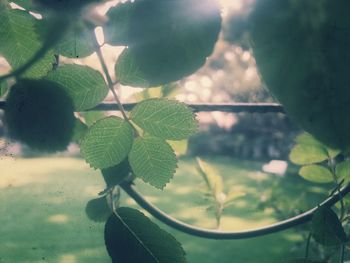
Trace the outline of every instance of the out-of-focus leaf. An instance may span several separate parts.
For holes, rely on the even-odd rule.
[[[85,210],[86,213],[89,219],[96,222],[105,222],[109,218],[112,213],[112,212],[108,204],[105,196],[100,198],[90,200],[87,204]]]
[[[316,210],[313,216],[312,223],[312,235],[317,242],[325,246],[337,246],[343,244],[348,241],[348,239],[345,233],[341,223],[334,211],[330,207],[322,206]]]
[[[71,141],[76,143],[80,143],[81,139],[83,138],[86,133],[88,129],[87,125],[83,123],[80,119],[76,118],[74,127],[73,134]]]
[[[4,96],[8,90],[8,85],[6,81],[4,81],[0,83],[0,97]]]
[[[298,145],[294,146],[289,156],[291,161],[296,164],[301,165],[317,163],[321,162],[328,159],[328,155],[326,149],[320,146],[308,144],[296,144]]]
[[[304,166],[300,169],[299,174],[301,176],[305,179],[312,182],[319,183],[329,183],[333,181],[334,179],[330,170],[323,166],[319,165],[306,165],[308,166]]]
[[[170,141],[168,140],[169,145],[172,147],[175,152],[177,156],[185,155],[187,153],[188,145],[188,140],[172,141]]]
[[[200,174],[203,178],[207,185],[208,189],[209,190],[213,190],[216,192],[214,193],[219,193],[223,192],[224,188],[222,177],[220,175],[217,169],[211,165],[201,159],[197,157],[198,170]]]
[[[344,179],[346,183],[349,182],[350,182],[350,161],[346,161],[339,163],[336,167],[336,173],[338,180],[342,180]]]
[[[104,232],[106,248],[113,262],[125,262],[136,263],[140,262],[147,263],[153,263],[157,262],[162,263],[169,263],[171,262],[182,263],[186,262],[185,253],[181,245],[172,235],[161,229],[138,210],[130,208],[123,207],[116,210],[116,214],[110,216],[106,223]]]

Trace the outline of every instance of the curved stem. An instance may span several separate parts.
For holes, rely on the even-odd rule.
[[[261,236],[285,230],[307,222],[311,220],[314,212],[317,210],[320,205],[332,206],[348,193],[350,192],[350,184],[349,184],[343,188],[337,193],[328,198],[322,203],[306,212],[296,216],[265,227],[242,231],[235,232],[210,230],[197,227],[187,224],[172,217],[162,211],[147,201],[136,189],[130,182],[125,182],[120,185],[123,190],[143,208],[156,218],[167,225],[185,233],[203,238],[214,239],[243,239]]]

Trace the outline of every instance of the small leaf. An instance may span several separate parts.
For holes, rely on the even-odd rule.
[[[102,174],[107,186],[107,188],[118,185],[130,174],[131,170],[128,160],[129,159],[125,159],[125,160],[115,166],[101,170]]]
[[[112,211],[109,206],[107,202],[106,197],[100,197],[102,198],[93,199],[88,202],[85,209],[86,214],[90,220],[97,222],[105,222],[109,218],[112,213]]]
[[[343,180],[344,179],[346,183],[349,182],[350,182],[350,160],[339,163],[336,167],[336,173],[337,177],[339,180]]]
[[[125,85],[137,87],[147,87],[151,86],[145,75],[140,69],[135,60],[133,54],[129,51],[131,50],[127,48],[123,50],[123,51],[118,58],[118,59],[115,65],[115,73],[116,77],[122,85]]]
[[[325,246],[337,246],[347,242],[348,239],[345,233],[341,223],[334,211],[330,207],[322,206],[316,210],[313,216],[312,223],[312,234],[315,240],[319,243]]]
[[[184,104],[174,100],[160,99],[149,99],[139,103],[131,110],[130,118],[140,127],[150,134],[164,139],[175,140],[180,140],[185,139],[194,134],[198,128],[198,124],[195,118],[195,116],[192,110]]]
[[[169,140],[167,141],[172,148],[175,152],[177,156],[186,155],[188,148],[188,140],[186,139],[187,140],[175,141],[171,141]]]
[[[71,141],[74,142],[79,143],[86,133],[88,129],[87,125],[83,123],[80,119],[76,118],[74,127],[73,134]]]
[[[93,31],[85,26],[82,22],[78,22],[73,25],[70,29],[58,43],[56,46],[56,51],[61,55],[70,58],[83,58],[88,56],[94,53],[95,49],[93,45]]]
[[[174,174],[177,166],[177,162],[176,157],[172,149],[169,144],[165,141],[159,138],[153,137],[146,137],[144,138],[137,138],[134,142],[131,150],[129,156],[129,162],[133,172],[136,176],[140,178],[144,181],[162,190],[166,184],[170,181]]]
[[[103,27],[105,39],[105,42],[111,45],[120,46],[127,46],[129,41],[128,40],[129,27],[130,21],[130,17],[132,13],[134,5],[132,2],[127,2],[125,3],[120,3],[114,7],[109,10],[106,15],[108,17],[108,21]]]
[[[50,152],[65,150],[70,141],[73,134],[75,119],[73,113],[73,104],[70,98],[62,88],[55,83],[47,80],[34,80],[22,79],[12,86],[6,100],[5,119],[11,137],[20,141],[35,149]]]
[[[296,164],[301,165],[317,163],[321,162],[328,159],[328,155],[326,150],[323,147],[310,144],[296,144],[298,145],[294,146],[289,156],[291,161]]]
[[[333,181],[334,180],[332,174],[328,168],[318,165],[308,165],[302,167],[299,172],[299,175],[305,179],[312,182],[319,183],[329,183]]]
[[[0,2],[0,53],[8,62],[11,66],[13,70],[20,67],[33,57],[39,49],[41,49],[42,45],[36,32],[35,25],[37,23],[36,19],[25,11],[16,9],[10,9],[6,7],[5,3]],[[29,78],[40,78],[46,75],[52,68],[52,63],[54,63],[54,57],[53,52],[49,51],[44,57],[39,60],[22,75],[22,77]]]
[[[98,121],[93,125],[89,129],[82,141],[80,146],[82,155],[85,159],[92,167],[101,169],[110,167],[118,164],[124,160],[128,154],[131,148],[133,139],[133,131],[131,126],[124,120],[118,117],[108,117]]]
[[[0,83],[0,97],[4,96],[8,90],[8,85],[6,81],[4,81]]]
[[[237,199],[246,195],[246,193],[238,191],[233,189],[233,190],[230,191],[227,195],[225,201],[225,206],[226,206],[232,203]]]
[[[75,64],[67,64],[60,67],[53,71],[48,74],[47,79],[55,82],[61,85],[67,92],[71,97],[74,103],[76,111],[81,111],[92,108],[101,102],[106,96],[108,92],[108,88],[101,73],[87,66],[83,66]]]
[[[208,163],[197,157],[198,170],[200,174],[203,178],[207,185],[209,191],[215,190],[215,193],[219,193],[223,192],[224,188],[223,180],[218,171],[216,168]]]
[[[185,253],[179,242],[171,235],[157,226],[143,214],[137,210],[130,208],[123,207],[118,209],[114,215],[110,216],[106,223],[104,232],[105,238],[105,242],[108,253],[114,262],[137,263],[141,262],[146,263],[153,263],[157,262],[162,263],[169,263],[171,262],[182,263],[186,262]]]

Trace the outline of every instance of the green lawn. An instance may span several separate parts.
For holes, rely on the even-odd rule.
[[[35,262],[72,263],[98,263],[111,262],[104,248],[103,233],[103,225],[88,220],[84,212],[85,204],[105,187],[99,172],[91,169],[81,159],[58,157],[47,158],[19,159],[4,158],[0,160],[0,259],[0,263]],[[302,238],[293,231],[287,231],[254,239],[226,241],[207,240],[187,235],[160,225],[172,232],[183,245],[187,253],[188,262],[213,263],[211,262],[263,263],[284,262],[285,258],[301,254],[302,248],[290,252],[294,245]],[[225,183],[240,191],[246,192],[246,196],[239,199],[227,212],[222,221],[222,230],[237,230],[255,227],[276,221],[272,210],[257,211],[256,206],[258,200],[269,188],[273,181],[277,179],[273,176],[260,173],[261,163],[245,162],[224,158],[211,158],[210,162],[216,166],[225,176]],[[196,225],[211,228],[215,226],[215,220],[205,209],[198,190],[202,185],[200,177],[195,174],[194,159],[182,159],[179,164],[179,169],[175,177],[163,192],[152,188],[138,181],[139,190],[151,201],[165,211],[177,218]],[[134,205],[132,200],[123,198],[123,205]]]

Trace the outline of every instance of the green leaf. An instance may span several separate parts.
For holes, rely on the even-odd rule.
[[[105,115],[103,111],[86,111],[88,112],[84,112],[80,113],[84,119],[85,122],[87,126],[91,126],[92,125],[97,121],[105,117]]]
[[[347,11],[350,7],[350,1],[292,1],[264,0],[257,3],[251,19],[251,32],[254,56],[261,75],[268,88],[284,107],[289,117],[299,124],[303,129],[328,146],[345,150],[350,148],[350,119],[347,114],[350,110],[350,91],[349,87],[350,77],[347,70],[350,66],[350,29],[350,22]]]
[[[85,210],[87,217],[91,220],[97,222],[106,222],[112,213],[112,211],[107,202],[106,197],[100,197],[102,198],[98,198],[90,200],[87,204]]]
[[[129,41],[128,40],[128,36],[130,24],[130,19],[133,10],[134,4],[130,2],[120,3],[114,7],[109,10],[106,15],[108,19],[107,23],[103,27],[105,39],[105,42],[111,45],[120,46],[127,46]]]
[[[80,146],[82,155],[85,159],[92,167],[101,169],[110,167],[118,164],[124,160],[128,154],[131,148],[133,139],[133,130],[129,123],[118,117],[108,117],[98,121],[93,125],[89,129],[82,141]]]
[[[106,248],[113,262],[134,262],[153,263],[157,262],[162,263],[167,263],[172,262],[181,263],[186,262],[185,253],[179,242],[171,235],[157,226],[143,214],[137,210],[130,208],[123,207],[118,209],[115,215],[110,216],[110,217],[106,223],[104,232]]]
[[[70,29],[58,43],[56,46],[56,51],[61,55],[70,58],[83,58],[89,56],[95,52],[93,36],[93,31],[85,26],[82,21],[74,24]]]
[[[36,19],[25,11],[14,9],[8,9],[2,1],[0,4],[0,53],[6,59],[13,69],[17,69],[24,64],[35,55],[38,50],[41,49],[42,45],[36,32],[35,25]],[[50,50],[44,57],[40,59],[30,68],[23,74],[23,77],[30,78],[40,78],[46,75],[52,68],[52,63],[54,63],[54,55]]]
[[[136,176],[140,178],[144,181],[156,187],[156,188],[163,189],[173,176],[175,172],[177,166],[177,162],[176,157],[172,149],[169,144],[165,141],[159,138],[153,137],[148,137],[142,138],[140,137],[135,140],[132,146],[129,156],[129,162],[133,172]]]
[[[221,28],[221,20],[220,11],[217,2],[213,0],[204,0],[199,2],[195,0],[187,1],[135,1],[126,9],[131,10],[123,20],[123,36],[127,34],[127,46],[130,48],[118,59],[116,67],[117,75],[122,84],[133,86],[153,87],[157,86],[178,80],[193,73],[205,63],[206,59],[212,52]]]
[[[109,168],[103,169],[101,170],[102,174],[107,186],[107,188],[118,185],[130,174],[131,170],[128,160],[129,159],[126,159],[120,163],[119,164]]]
[[[88,129],[88,126],[81,121],[80,119],[76,118],[74,127],[73,134],[71,141],[73,142],[80,143],[80,142],[86,133]]]
[[[73,113],[73,104],[70,98],[62,88],[55,83],[47,80],[29,80],[22,79],[12,86],[6,100],[5,117],[6,123],[11,136],[20,141],[35,149],[50,152],[65,150],[71,139],[75,123],[75,119]]]
[[[47,79],[48,79],[57,83],[63,87],[71,97],[74,103],[76,111],[81,111],[92,108],[97,105],[105,98],[108,93],[108,88],[103,77],[101,73],[87,66],[83,66],[75,64],[66,64],[59,67],[53,71],[48,74]]]
[[[150,134],[164,139],[175,140],[180,140],[185,139],[194,134],[198,129],[197,125],[198,125],[192,110],[184,104],[174,100],[160,99],[149,99],[139,103],[132,109],[130,117],[136,124]]]
[[[349,161],[344,161],[340,163],[336,166],[336,173],[337,177],[339,180],[343,180],[344,179],[346,183],[349,182],[350,182],[350,161],[348,160]]]
[[[151,86],[150,82],[147,79],[147,78],[140,68],[135,60],[133,55],[130,50],[131,49],[125,48],[118,58],[117,62],[115,65],[115,73],[116,77],[122,85],[125,85],[137,87],[147,87]]]
[[[315,240],[319,243],[325,246],[337,246],[342,244],[348,241],[348,239],[345,233],[341,223],[334,211],[328,207],[322,206],[316,210],[313,216],[312,223],[312,234]]]
[[[0,83],[0,97],[4,96],[8,90],[8,85],[6,81],[4,81]]]
[[[321,162],[328,159],[328,155],[326,149],[320,146],[311,144],[297,144],[297,145],[293,147],[289,156],[291,161],[296,164],[301,165],[317,163]]]
[[[329,157],[334,158],[341,152],[339,149],[335,149],[327,146],[322,143],[314,138],[311,134],[305,133],[303,133],[297,137],[296,140],[297,143],[303,145],[307,145],[312,146],[316,148],[323,148],[328,153]]]
[[[309,181],[317,183],[329,183],[333,181],[334,180],[332,174],[329,169],[323,166],[319,165],[308,165],[302,167],[299,172],[300,176]]]

